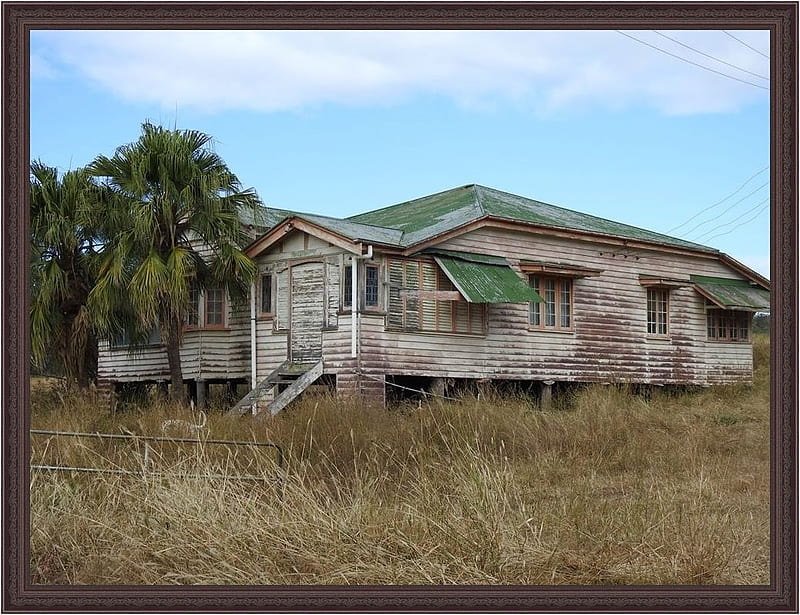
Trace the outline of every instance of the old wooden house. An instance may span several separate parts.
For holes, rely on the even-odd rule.
[[[388,388],[397,385],[442,392],[472,381],[524,381],[547,391],[552,383],[604,382],[702,386],[752,380],[752,313],[769,309],[769,280],[716,249],[477,185],[469,185],[343,219],[264,208],[261,225],[248,221],[257,235],[246,250],[260,270],[248,304],[231,305],[221,290],[199,294],[188,318],[182,351],[184,377],[202,392],[207,383],[239,383],[251,390],[236,407],[240,411],[279,410],[313,382],[326,382],[341,395],[362,395],[384,403]],[[164,350],[157,342],[134,353],[104,343],[100,355],[100,377],[111,382],[168,380]]]

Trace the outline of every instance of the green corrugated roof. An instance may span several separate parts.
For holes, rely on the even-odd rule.
[[[421,250],[420,254],[439,255],[452,258],[473,262],[494,265],[509,266],[508,261],[503,257],[481,254],[456,251],[433,248]]]
[[[727,309],[763,310],[770,309],[770,291],[755,285],[746,280],[722,278],[707,276],[691,275],[690,278],[700,292],[722,308]]]
[[[435,260],[461,294],[468,302],[479,303],[516,303],[539,302],[543,299],[531,288],[508,266],[484,263],[442,256],[434,256]]]
[[[489,217],[534,224],[560,229],[581,231],[678,247],[709,252],[718,252],[712,248],[647,230],[552,205],[482,186],[473,184],[350,217],[352,221],[397,229],[403,231],[401,246],[408,247],[479,219]]]

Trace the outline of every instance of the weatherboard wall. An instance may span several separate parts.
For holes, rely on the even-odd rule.
[[[181,350],[182,371],[184,380],[232,380],[248,378],[250,371],[250,336],[248,307],[245,302],[233,305],[228,302],[225,329],[185,329]],[[98,372],[100,379],[121,382],[150,381],[167,381],[170,377],[166,351],[162,344],[149,345],[132,351],[125,347],[111,348],[106,340],[100,343],[98,357]]]
[[[670,291],[669,334],[664,340],[646,335],[646,288],[639,284],[639,273],[688,279],[689,274],[741,277],[716,259],[623,247],[507,230],[482,228],[438,245],[443,249],[504,256],[514,265],[523,260],[558,262],[604,270],[600,275],[573,280],[573,328],[569,333],[528,329],[528,304],[489,304],[487,336],[392,331],[385,329],[382,316],[363,316],[360,367],[367,373],[465,378],[482,378],[600,382],[636,382],[660,384],[715,384],[752,378],[752,348],[750,344],[710,343],[706,340],[705,301],[689,286]]]

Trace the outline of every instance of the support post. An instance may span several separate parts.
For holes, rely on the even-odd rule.
[[[431,379],[430,389],[430,393],[437,396],[445,396],[445,378],[435,377]]]
[[[204,407],[206,403],[208,389],[208,385],[206,380],[197,379],[196,383],[197,395],[196,406],[200,408]]]
[[[550,407],[552,403],[552,386],[555,382],[551,380],[542,382],[541,395],[541,408],[545,409]]]

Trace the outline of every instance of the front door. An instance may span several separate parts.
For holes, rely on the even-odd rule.
[[[322,353],[322,332],[324,317],[324,263],[304,263],[291,267],[291,314],[290,318],[291,328],[290,336],[291,340],[289,358],[293,363],[315,363],[321,359]]]

